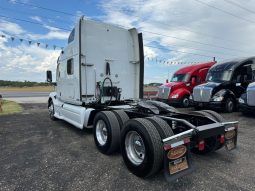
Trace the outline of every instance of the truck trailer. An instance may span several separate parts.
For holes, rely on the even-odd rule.
[[[157,100],[164,102],[171,105],[179,105],[185,107],[191,106],[191,102],[190,97],[192,95],[193,89],[196,86],[205,82],[206,77],[207,73],[211,66],[212,66],[217,62],[213,61],[212,62],[202,63],[192,65],[181,68],[175,72],[170,81],[164,84],[159,87]]]
[[[193,168],[191,160],[191,151],[196,153],[203,154],[217,150],[225,146],[228,151],[236,148],[237,139],[238,121],[227,122],[218,114],[212,111],[203,111],[187,113],[183,113],[159,101],[143,100],[144,59],[142,34],[135,29],[125,29],[117,26],[84,19],[82,16],[68,37],[68,44],[61,53],[57,61],[56,80],[56,91],[49,94],[48,105],[49,115],[52,120],[60,119],[66,121],[80,129],[92,128],[96,147],[103,154],[109,155],[120,149],[126,167],[135,175],[141,177],[152,176],[164,168],[166,179],[170,181],[191,172]],[[52,83],[52,72],[47,70],[47,81]]]

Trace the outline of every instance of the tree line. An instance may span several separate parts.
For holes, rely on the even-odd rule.
[[[23,81],[25,82],[19,81],[12,81],[0,80],[0,86],[3,87],[27,87],[42,86],[50,86],[50,84],[45,82],[39,82]]]

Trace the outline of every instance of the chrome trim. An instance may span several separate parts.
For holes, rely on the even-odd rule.
[[[174,142],[180,141],[184,139],[183,138],[191,137],[194,131],[195,131],[194,129],[190,129],[186,131],[180,133],[164,139],[163,140],[162,139],[163,143],[168,142],[170,144]]]

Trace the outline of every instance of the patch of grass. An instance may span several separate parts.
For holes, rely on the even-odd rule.
[[[154,92],[158,91],[158,87],[152,86],[146,86],[148,87],[144,87],[144,92],[149,92],[156,91]]]
[[[0,87],[0,92],[50,92],[54,91],[54,86],[37,86],[33,87]]]
[[[12,101],[5,100],[1,100],[1,104],[2,112],[0,109],[0,115],[6,115],[15,113],[19,113],[23,111],[22,107],[17,103]]]

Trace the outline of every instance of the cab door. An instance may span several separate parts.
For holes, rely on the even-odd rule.
[[[235,69],[232,80],[235,84],[233,84],[234,88],[233,91],[235,92],[236,96],[236,97],[240,97],[242,93],[244,93],[246,89],[247,88],[249,83],[253,81],[253,70],[255,67],[253,61],[250,61],[246,62],[237,68]]]

